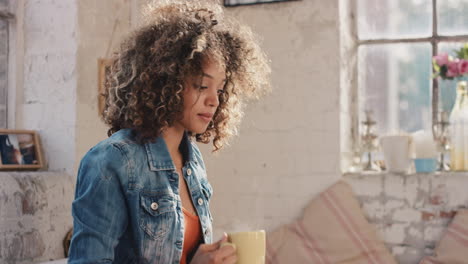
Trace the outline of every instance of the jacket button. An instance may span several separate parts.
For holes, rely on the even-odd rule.
[[[192,172],[190,168],[188,168],[187,171],[187,175],[189,175],[189,177],[192,173]]]
[[[202,198],[199,198],[198,201],[198,203],[200,206],[203,205],[204,202]]]
[[[204,233],[206,237],[207,236],[208,236],[210,232],[209,229],[210,228],[207,228]]]
[[[158,208],[158,204],[155,202],[154,201],[151,205],[151,209],[154,211],[156,211]]]

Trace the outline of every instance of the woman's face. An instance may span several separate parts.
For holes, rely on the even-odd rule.
[[[200,134],[205,132],[219,104],[219,96],[223,91],[226,79],[224,68],[220,67],[218,63],[210,61],[206,61],[202,66],[203,73],[200,81],[200,78],[191,78],[186,82],[183,93],[184,102],[183,109],[183,116],[182,120],[178,122],[184,129],[193,133]]]

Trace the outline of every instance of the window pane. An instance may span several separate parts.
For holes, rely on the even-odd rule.
[[[468,12],[468,0],[444,0],[442,1],[438,1],[438,27],[439,34],[444,35],[459,35],[468,34],[468,20],[467,16]]]
[[[418,44],[396,44],[374,45],[364,45],[359,48],[359,75],[360,121],[364,118],[364,110],[369,109],[373,111],[377,124],[377,131],[380,135],[397,131],[413,132],[420,129],[428,129],[431,125],[431,95],[432,83],[430,78],[432,73],[431,68],[431,45],[427,43]]]
[[[451,80],[443,80],[439,79],[440,101],[440,107],[445,111],[450,112],[455,102],[456,96],[456,84],[458,80],[467,80],[468,82],[468,77],[465,77],[461,79]],[[445,52],[454,57],[456,56],[454,49],[455,50],[461,48],[463,45],[463,43],[441,43],[439,46],[439,53]]]
[[[432,34],[432,0],[357,0],[357,7],[358,35],[360,39],[392,38],[413,37],[426,37]]]

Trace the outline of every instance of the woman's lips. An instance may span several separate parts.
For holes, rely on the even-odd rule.
[[[209,113],[202,113],[197,115],[204,121],[208,123],[209,122],[212,120],[213,114]]]

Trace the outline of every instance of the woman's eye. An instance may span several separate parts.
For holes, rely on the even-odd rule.
[[[218,95],[224,94],[226,92],[222,89],[217,91]]]

